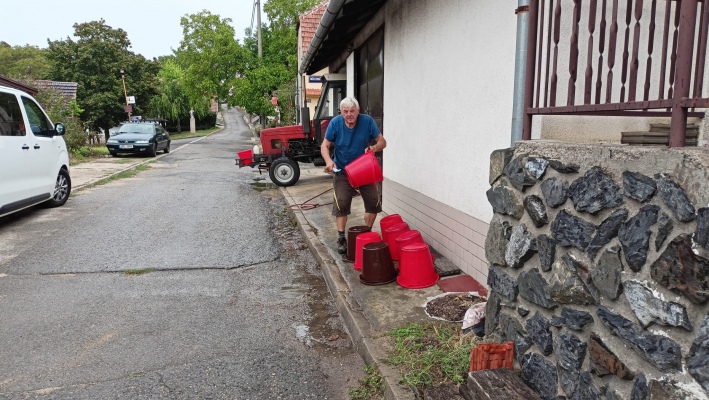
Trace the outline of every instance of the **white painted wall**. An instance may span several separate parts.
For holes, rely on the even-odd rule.
[[[389,144],[385,157],[385,177],[483,221],[489,221],[493,214],[484,194],[488,187],[488,163],[490,153],[496,149],[509,147],[512,111],[517,0],[488,1],[453,0],[444,2],[433,0],[390,0],[385,7],[385,47],[384,130]],[[593,117],[576,116],[566,117],[539,116],[534,119],[533,138],[550,139],[574,142],[619,142],[623,131],[649,130],[650,123],[669,122],[668,118]],[[566,105],[569,76],[569,38],[572,27],[573,2],[564,2],[561,19],[562,39],[559,44],[557,105]],[[582,104],[589,38],[588,7],[584,5],[579,23],[579,53],[575,104]],[[619,39],[616,49],[612,100],[618,102],[621,83],[623,40],[626,29],[630,30],[631,55],[635,20],[626,28],[624,2],[618,11]],[[659,85],[657,77],[662,50],[662,23],[664,16],[664,3],[658,2],[655,33],[650,99],[656,99]],[[637,99],[642,100],[648,54],[648,24],[651,4],[644,5],[640,42]],[[593,99],[598,68],[601,10],[599,1],[593,43]],[[605,98],[612,7],[607,5],[604,62],[602,73],[602,87]]]
[[[444,1],[424,0],[402,1],[387,2],[385,27],[384,132],[388,145],[385,155],[385,177],[484,221],[491,220],[492,212],[484,192],[488,189],[489,155],[494,149],[509,147],[511,122],[516,22],[514,11],[517,2],[512,0],[490,2],[461,0]]]

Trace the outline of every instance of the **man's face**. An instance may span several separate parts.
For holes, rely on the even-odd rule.
[[[342,107],[340,111],[348,127],[351,128],[355,125],[359,111],[357,107],[353,105],[354,106],[348,107]]]

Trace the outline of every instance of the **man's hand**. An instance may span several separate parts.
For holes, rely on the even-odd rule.
[[[330,160],[331,161],[326,161],[326,165],[324,169],[324,172],[329,173],[333,172],[334,167],[335,169],[335,165],[334,161]]]

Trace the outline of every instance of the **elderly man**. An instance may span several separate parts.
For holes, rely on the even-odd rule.
[[[354,97],[347,97],[340,102],[340,114],[330,121],[321,148],[321,154],[326,163],[325,172],[334,172],[333,185],[334,191],[333,214],[336,218],[338,233],[337,245],[339,254],[345,254],[347,250],[347,241],[345,235],[346,226],[352,199],[358,190],[361,195],[365,208],[364,221],[367,226],[371,228],[375,221],[377,214],[382,211],[381,204],[381,198],[377,184],[367,185],[357,188],[352,187],[344,173],[344,168],[350,163],[367,151],[376,152],[383,150],[386,146],[386,142],[373,119],[369,115],[359,114],[359,103]],[[330,147],[334,143],[334,161],[330,156]]]

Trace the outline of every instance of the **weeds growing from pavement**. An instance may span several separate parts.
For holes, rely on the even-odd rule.
[[[138,165],[134,168],[126,171],[123,171],[117,174],[111,176],[98,182],[97,181],[97,185],[108,183],[113,181],[126,178],[130,178],[136,176],[139,172],[144,171],[150,168],[150,166],[144,165]]]
[[[463,334],[459,323],[437,323],[417,323],[408,325],[402,328],[393,330],[386,334],[393,339],[393,348],[389,353],[388,363],[397,366],[402,374],[404,383],[416,388],[420,393],[426,387],[447,383],[463,384],[470,367],[470,349],[478,346],[479,340],[473,333]]]
[[[276,189],[277,187],[275,184],[271,183],[252,182],[251,185],[256,191],[260,192],[271,189]]]
[[[139,269],[128,269],[123,271],[124,274],[129,275],[140,275],[148,273],[155,271],[155,269],[153,268],[143,268]]]
[[[363,370],[367,373],[364,378],[359,380],[359,387],[349,390],[349,395],[352,400],[366,400],[383,399],[383,379],[379,373],[379,371],[372,367],[366,366]]]

